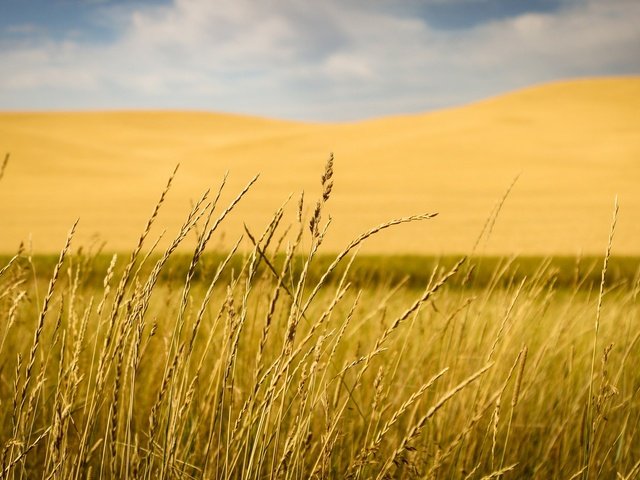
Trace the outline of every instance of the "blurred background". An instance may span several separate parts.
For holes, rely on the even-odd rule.
[[[604,250],[615,194],[621,207],[615,252],[638,255],[640,228],[640,86],[640,3],[633,0],[529,0],[429,0],[325,2],[228,0],[0,0],[0,151],[11,154],[0,188],[1,250],[11,254],[23,241],[39,252],[58,251],[72,222],[80,216],[80,242],[105,241],[107,250],[131,249],[175,164],[182,164],[157,227],[174,231],[205,188],[216,188],[227,170],[231,174],[222,198],[227,202],[258,172],[262,176],[226,226],[218,246],[228,247],[243,231],[242,222],[262,231],[274,210],[292,194],[291,211],[304,189],[311,210],[320,191],[319,178],[330,151],[335,154],[335,189],[327,207],[334,220],[324,248],[336,251],[365,229],[394,217],[438,211],[438,218],[385,233],[365,247],[374,253],[467,253],[512,184],[490,236],[479,245],[483,253],[557,254],[598,253]]]

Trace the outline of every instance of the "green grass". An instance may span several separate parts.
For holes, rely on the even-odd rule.
[[[582,257],[560,256],[553,257],[531,256],[478,256],[468,262],[474,266],[468,278],[462,276],[448,282],[453,286],[460,286],[464,280],[468,287],[485,288],[497,278],[501,285],[544,274],[559,288],[570,289],[577,287],[583,291],[599,287],[603,257],[589,256]],[[366,287],[403,282],[407,287],[420,289],[428,282],[435,267],[452,267],[463,255],[430,256],[408,255],[373,255],[361,254],[356,257],[350,267],[351,280],[354,285]],[[101,253],[88,255],[81,252],[70,255],[70,263],[85,264],[83,275],[85,285],[100,287],[114,254]],[[640,276],[640,257],[614,256],[610,258],[607,276],[609,284],[633,285]],[[191,255],[178,253],[170,258],[157,280],[164,284],[180,284],[188,271]],[[223,253],[205,253],[195,271],[194,280],[201,281],[211,276],[227,255]],[[45,280],[49,279],[59,257],[52,255],[34,254],[31,258],[31,264],[36,276]],[[307,275],[311,282],[317,281],[335,258],[335,253],[318,253]],[[233,255],[220,280],[229,281],[233,271],[239,271],[250,252]],[[293,276],[298,278],[307,255],[297,255],[293,262]],[[128,259],[128,254],[121,252],[117,254],[116,272],[120,274]],[[140,271],[147,275],[161,254],[153,254]],[[341,263],[327,280],[331,283],[340,278],[347,266]],[[281,268],[285,258],[284,254],[276,253],[271,260],[276,269]],[[5,264],[11,259],[10,255],[0,255],[0,264]],[[25,269],[29,263],[25,257],[18,261]],[[260,271],[269,269],[262,263],[257,267]],[[506,267],[506,271],[500,276],[500,271]]]

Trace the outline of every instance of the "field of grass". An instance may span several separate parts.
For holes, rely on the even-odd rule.
[[[326,209],[333,185],[331,163],[327,164],[317,199],[301,201],[291,217],[278,209],[261,231],[244,231],[252,248],[222,252],[213,247],[235,201],[223,204],[214,192],[196,202],[180,228],[168,231],[166,247],[153,249],[152,223],[159,221],[164,194],[133,250],[122,259],[78,251],[73,228],[58,260],[35,256],[27,248],[4,262],[0,271],[0,310],[5,320],[0,329],[0,478],[88,478],[342,479],[427,478],[457,479],[522,478],[637,478],[640,473],[640,318],[638,304],[640,281],[637,260],[615,259],[604,227],[601,256],[579,260],[492,259],[483,258],[357,257],[358,249],[388,227],[436,221],[430,215],[398,219],[367,231],[333,255],[319,253],[331,230]],[[186,258],[178,246],[189,241],[194,251]]]
[[[364,247],[368,253],[446,255],[469,252],[489,213],[518,174],[488,243],[480,245],[482,253],[494,255],[599,255],[605,241],[614,194],[621,200],[615,252],[637,256],[640,229],[640,76],[566,81],[537,86],[465,106],[431,113],[392,117],[345,124],[313,124],[198,112],[47,112],[0,113],[0,152],[10,151],[11,157],[0,191],[1,253],[13,253],[21,242],[32,240],[34,252],[57,253],[73,220],[80,216],[76,242],[88,246],[95,234],[107,242],[108,251],[126,251],[135,243],[153,197],[178,162],[181,166],[157,224],[176,230],[198,193],[217,184],[228,169],[228,192],[235,192],[259,172],[259,181],[222,227],[215,246],[228,249],[244,230],[243,223],[259,231],[289,194],[304,190],[310,198],[319,193],[316,178],[330,150],[336,154],[336,188],[326,212],[335,218],[323,246],[334,253],[362,231],[390,219],[422,212],[439,212],[437,219],[403,226],[380,234]],[[181,247],[184,252],[195,246],[189,237]],[[286,213],[295,215],[296,204],[292,199]]]

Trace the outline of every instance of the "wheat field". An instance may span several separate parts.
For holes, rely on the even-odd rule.
[[[468,105],[430,113],[381,118],[353,123],[319,124],[264,119],[218,113],[159,111],[135,112],[0,112],[0,152],[9,151],[12,157],[0,193],[0,216],[3,220],[0,253],[14,252],[22,241],[32,242],[34,251],[55,253],[63,242],[69,225],[81,217],[76,239],[82,245],[104,240],[109,251],[127,252],[135,242],[158,188],[178,162],[181,168],[159,218],[158,226],[179,229],[184,212],[204,189],[214,186],[228,170],[230,191],[239,189],[258,172],[260,179],[223,226],[216,245],[228,250],[244,231],[242,223],[259,230],[289,194],[319,194],[316,178],[329,151],[336,154],[336,190],[326,211],[335,219],[324,243],[326,250],[337,251],[370,226],[421,211],[440,212],[433,222],[419,222],[382,233],[362,247],[369,253],[459,254],[469,252],[489,213],[517,177],[483,254],[599,255],[605,242],[613,196],[619,195],[621,209],[617,232],[616,253],[637,256],[640,233],[640,116],[640,77],[577,79],[545,84]],[[188,239],[179,248],[186,252],[196,246]],[[286,213],[295,216],[294,201]]]
[[[361,247],[385,231],[437,220],[433,212],[390,220],[355,236],[325,262],[319,262],[333,223],[327,212],[334,196],[333,159],[328,160],[316,193],[290,199],[293,208],[278,207],[261,229],[244,228],[244,250],[236,243],[220,258],[207,254],[228,219],[250,194],[254,183],[238,188],[226,184],[202,195],[184,213],[181,227],[168,230],[163,248],[151,233],[173,188],[171,179],[129,253],[108,259],[77,244],[74,224],[52,270],[45,271],[27,246],[0,269],[0,307],[5,319],[0,330],[0,478],[11,478],[342,479],[638,478],[640,474],[640,371],[639,273],[612,281],[609,274],[618,236],[618,211],[611,209],[597,266],[586,269],[577,260],[572,282],[560,285],[557,272],[543,261],[527,275],[519,275],[512,257],[497,263],[481,284],[475,270],[483,260],[474,253],[430,266],[421,285],[389,277],[365,282],[351,271]],[[185,244],[193,246],[185,270],[176,273],[171,262]]]

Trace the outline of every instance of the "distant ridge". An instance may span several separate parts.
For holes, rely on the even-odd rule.
[[[614,194],[619,194],[621,210],[613,253],[640,254],[640,81],[640,76],[570,80],[535,86],[459,107],[423,114],[402,115],[341,124],[313,124],[227,114],[170,111],[56,112],[0,112],[0,152],[11,151],[11,160],[0,186],[1,251],[9,253],[31,237],[35,251],[48,252],[58,250],[73,219],[80,217],[79,242],[87,244],[95,233],[107,242],[107,250],[125,250],[131,248],[171,169],[180,162],[180,170],[158,223],[172,232],[203,189],[217,185],[226,170],[230,171],[227,200],[254,174],[261,173],[260,181],[231,219],[217,246],[224,247],[242,233],[242,220],[256,230],[263,228],[271,212],[291,194],[304,190],[310,206],[319,191],[319,177],[329,151],[336,155],[334,193],[328,205],[334,219],[325,249],[336,250],[366,228],[394,217],[428,211],[441,212],[437,219],[386,233],[370,243],[369,251],[392,253],[465,253],[473,244],[491,210],[516,175],[521,174],[498,219],[489,241],[480,243],[482,252],[542,254],[600,253],[605,245]]]

